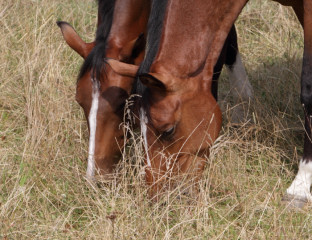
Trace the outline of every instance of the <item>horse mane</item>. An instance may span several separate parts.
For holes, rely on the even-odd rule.
[[[148,102],[145,97],[148,95],[148,91],[146,91],[146,87],[143,85],[139,79],[140,75],[143,74],[148,73],[151,66],[157,54],[159,47],[164,19],[165,17],[168,0],[152,0],[151,10],[148,23],[147,40],[144,59],[139,68],[132,91],[132,94],[140,95],[141,97],[140,105],[146,110],[148,110]],[[149,117],[148,111],[146,111],[148,119]]]
[[[80,69],[80,72],[78,76],[78,80],[85,74],[92,69],[91,77],[95,79],[100,80],[101,75],[101,71],[104,65],[104,61],[106,54],[106,44],[110,31],[112,24],[114,9],[115,4],[115,0],[98,0],[98,18],[100,18],[101,22],[97,28],[95,42],[96,42],[95,46],[90,53],[86,58]]]

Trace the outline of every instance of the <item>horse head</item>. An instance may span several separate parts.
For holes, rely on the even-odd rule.
[[[88,123],[89,135],[89,149],[87,177],[92,179],[96,170],[103,175],[109,176],[112,172],[116,163],[120,160],[121,150],[124,145],[124,133],[122,125],[124,116],[124,109],[127,98],[130,96],[133,82],[133,78],[125,75],[116,74],[106,63],[106,59],[113,58],[119,62],[131,60],[133,62],[139,56],[133,54],[138,48],[142,49],[142,45],[144,45],[144,40],[141,35],[136,38],[117,46],[115,38],[108,38],[107,43],[96,42],[88,43],[84,42],[75,31],[72,26],[65,22],[58,22],[57,24],[61,29],[64,39],[69,46],[85,59],[78,78],[76,88],[76,100],[82,108]],[[102,51],[106,51],[105,57],[103,57]]]

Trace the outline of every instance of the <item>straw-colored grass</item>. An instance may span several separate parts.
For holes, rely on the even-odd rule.
[[[302,111],[299,100],[301,60],[303,45],[303,34],[299,23],[291,10],[267,1],[253,0],[247,5],[237,21],[240,48],[248,74],[255,91],[255,100],[250,109],[251,122],[235,129],[228,124],[228,110],[232,108],[227,77],[225,72],[220,81],[220,97],[224,112],[223,130],[211,153],[204,175],[199,184],[200,196],[194,201],[177,197],[179,189],[168,192],[161,203],[153,203],[148,199],[144,182],[140,139],[128,147],[114,180],[93,188],[85,179],[88,138],[87,128],[83,113],[74,98],[76,78],[82,59],[65,44],[55,22],[60,19],[70,22],[86,41],[91,41],[94,37],[96,24],[97,6],[93,0],[75,1],[22,0],[8,1],[0,0],[0,183],[0,239],[297,239],[309,239],[312,235],[310,204],[301,211],[287,211],[281,201],[281,197],[294,177],[298,160],[303,150]]]

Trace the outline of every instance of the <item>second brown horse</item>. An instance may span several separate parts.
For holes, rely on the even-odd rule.
[[[149,46],[143,62],[139,70],[139,80],[137,84],[138,93],[142,94],[141,113],[142,131],[144,132],[146,147],[147,179],[155,187],[151,194],[155,194],[166,180],[169,173],[177,174],[190,174],[194,176],[200,176],[203,170],[205,161],[204,156],[209,154],[209,148],[217,137],[221,127],[221,112],[211,93],[213,70],[231,26],[248,0],[178,0],[158,0],[153,2],[150,21],[147,45]],[[287,191],[285,199],[289,201],[295,206],[301,207],[305,202],[312,199],[310,191],[312,180],[312,140],[311,127],[312,103],[312,0],[277,0],[282,4],[292,6],[299,20],[304,27],[304,50],[301,87],[301,99],[305,112],[305,138],[303,159],[300,161],[298,174]],[[110,61],[111,66],[120,74],[129,73],[131,66],[126,66],[114,61]],[[135,76],[135,70],[131,76]]]

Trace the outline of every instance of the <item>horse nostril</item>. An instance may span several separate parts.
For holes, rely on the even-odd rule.
[[[309,91],[311,90],[311,85],[309,84],[306,85],[306,90]]]

